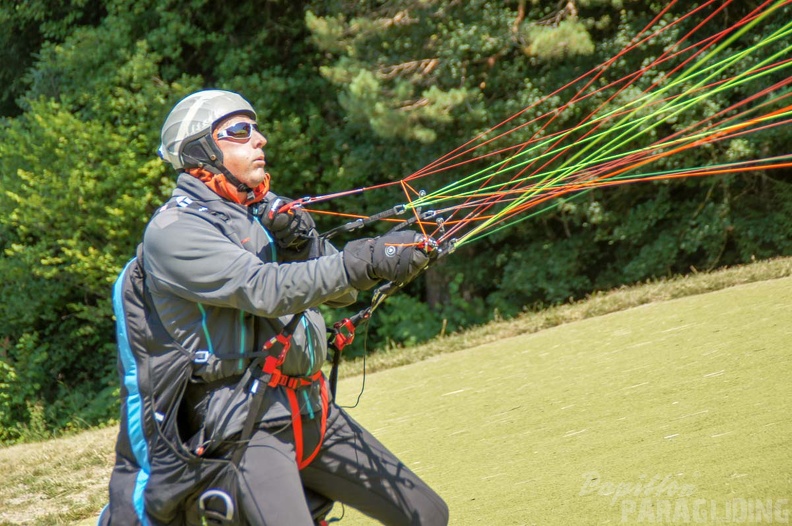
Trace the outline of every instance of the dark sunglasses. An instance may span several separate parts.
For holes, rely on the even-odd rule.
[[[243,122],[238,122],[218,132],[217,139],[243,140],[247,140],[251,137],[253,130],[255,130],[260,133],[257,123]]]

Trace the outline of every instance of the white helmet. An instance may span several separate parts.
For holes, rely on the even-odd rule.
[[[210,166],[225,172],[222,162],[222,154],[211,136],[213,126],[219,121],[233,114],[246,114],[255,120],[257,116],[251,104],[237,93],[223,90],[202,90],[194,93],[184,98],[176,104],[167,117],[161,131],[161,144],[158,151],[159,156],[178,170],[185,168]]]

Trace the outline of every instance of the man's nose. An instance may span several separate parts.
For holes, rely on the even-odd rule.
[[[253,132],[253,145],[257,148],[261,148],[266,145],[268,141],[264,135],[255,129]]]

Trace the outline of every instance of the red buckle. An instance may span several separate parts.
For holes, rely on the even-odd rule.
[[[282,363],[278,361],[275,357],[270,356],[265,359],[262,371],[270,375],[270,379],[267,383],[268,386],[273,387],[280,385],[292,390],[302,387],[308,386],[319,379],[321,375],[321,370],[307,378],[290,376],[283,374],[279,368]]]
[[[346,318],[334,324],[335,334],[334,341],[334,345],[339,352],[347,345],[354,341],[355,331],[355,326],[349,318]],[[345,329],[347,332],[343,334],[342,329]]]
[[[289,389],[294,390],[300,387],[309,386],[311,382],[299,377],[290,377],[284,375],[282,380],[285,380],[284,386]]]
[[[281,364],[276,358],[272,356],[268,356],[265,360],[262,369],[263,373],[273,374],[277,372],[281,372],[277,369]]]
[[[281,382],[281,378],[283,375],[278,367],[282,364],[278,359],[272,356],[268,356],[265,360],[262,369],[263,372],[270,375],[270,379],[267,384],[268,386],[273,387],[277,386]]]

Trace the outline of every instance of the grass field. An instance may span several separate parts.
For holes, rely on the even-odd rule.
[[[792,281],[787,260],[780,278],[748,282],[710,292],[654,302],[599,316],[555,313],[553,326],[524,335],[526,320],[502,323],[500,329],[483,328],[484,335],[466,335],[433,342],[430,358],[368,374],[360,406],[349,411],[437,489],[450,505],[453,525],[702,524],[788,523],[792,496],[792,396],[790,346],[792,339]],[[92,524],[105,501],[115,429],[103,429],[52,441],[0,449],[4,483],[0,485],[0,524]],[[349,374],[339,384],[339,403],[350,404],[357,398],[363,377]],[[372,522],[347,508],[341,525],[364,525]],[[458,349],[460,339],[486,343],[444,354],[441,347]],[[664,297],[665,285],[652,285],[655,297]],[[577,309],[593,309],[591,301]]]
[[[766,522],[770,520],[788,520],[792,487],[792,422],[789,415],[792,399],[792,278],[733,287],[717,292],[648,305],[517,337],[371,375],[361,405],[351,412],[446,497],[452,511],[452,525],[473,525]],[[341,385],[342,401],[357,393],[359,381],[351,380]],[[367,525],[367,521],[348,511],[345,523]]]

